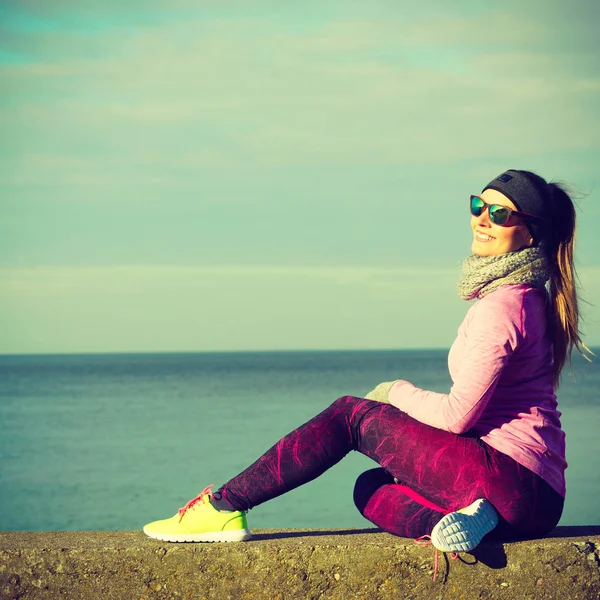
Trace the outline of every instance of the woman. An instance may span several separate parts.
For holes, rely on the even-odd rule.
[[[565,492],[565,438],[554,392],[563,366],[574,345],[585,355],[588,350],[580,339],[573,262],[575,211],[570,197],[561,187],[527,171],[508,170],[487,185],[480,196],[471,196],[472,255],[466,259],[458,291],[465,300],[478,299],[467,313],[448,356],[453,385],[448,395],[422,390],[403,380],[381,384],[365,398],[341,397],[321,413],[280,440],[259,459],[213,494],[210,485],[171,518],[146,525],[145,534],[166,541],[239,541],[249,538],[245,511],[312,480],[343,458],[352,449],[371,457],[381,466],[362,474],[355,483],[355,504],[366,518],[387,532],[406,537],[430,536],[434,547],[445,552],[470,551],[493,529],[500,539],[542,536],[555,528],[562,514]]]

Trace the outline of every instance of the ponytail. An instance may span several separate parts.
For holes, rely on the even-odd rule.
[[[547,183],[551,197],[552,214],[552,225],[543,241],[549,261],[550,267],[551,332],[553,345],[553,358],[554,386],[558,387],[562,370],[566,362],[570,363],[572,350],[574,345],[582,356],[589,361],[592,353],[582,340],[579,328],[579,311],[577,294],[578,280],[574,264],[574,248],[576,236],[576,216],[575,207],[565,185],[555,182]]]

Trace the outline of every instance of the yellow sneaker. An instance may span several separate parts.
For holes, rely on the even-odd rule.
[[[248,540],[251,536],[247,525],[245,512],[235,511],[220,511],[213,507],[209,500],[212,495],[211,487],[215,484],[210,484],[197,497],[191,500],[183,507],[179,509],[177,514],[168,519],[152,522],[143,528],[144,533],[153,538],[170,542],[230,542]]]

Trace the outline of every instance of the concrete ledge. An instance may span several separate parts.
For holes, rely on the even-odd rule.
[[[374,529],[356,530],[256,530],[252,541],[230,544],[170,544],[153,540],[136,531],[104,532],[0,533],[0,599],[25,599],[202,599],[235,600],[262,598],[270,600],[307,599],[443,599],[480,599],[598,600],[600,596],[600,527],[560,527],[547,539],[501,544],[483,544],[471,554],[461,555],[462,560],[448,561],[440,554],[440,572],[436,582],[432,581],[434,550]]]

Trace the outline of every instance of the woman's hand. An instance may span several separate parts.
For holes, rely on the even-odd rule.
[[[388,395],[391,388],[396,382],[401,380],[396,380],[389,382],[383,382],[378,385],[365,396],[365,398],[370,400],[389,404]]]

